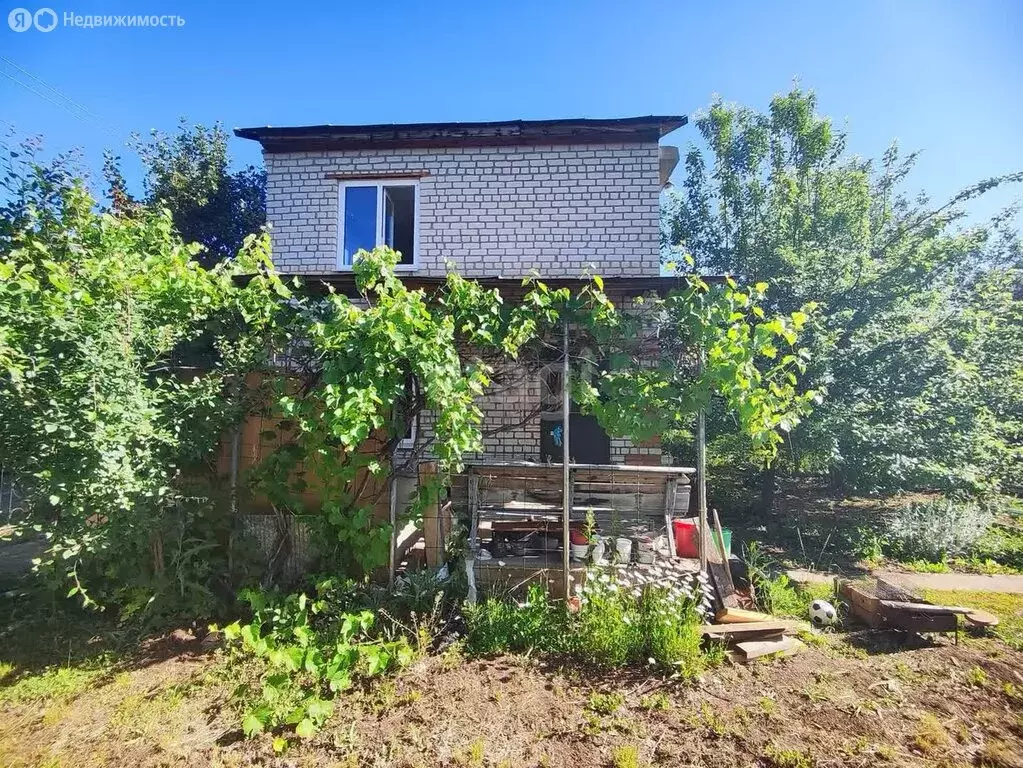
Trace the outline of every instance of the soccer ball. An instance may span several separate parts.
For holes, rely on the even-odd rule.
[[[830,626],[835,624],[837,620],[837,612],[834,606],[829,602],[822,600],[814,600],[811,604],[809,610],[810,618],[813,625],[819,627]]]

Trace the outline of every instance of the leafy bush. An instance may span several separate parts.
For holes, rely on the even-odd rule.
[[[294,727],[296,735],[306,738],[314,735],[333,712],[333,696],[351,687],[357,678],[373,678],[411,663],[415,654],[404,636],[394,640],[385,640],[375,635],[377,615],[367,610],[337,615],[328,622],[315,622],[316,617],[330,615],[331,604],[322,599],[311,599],[304,593],[282,597],[248,590],[243,596],[253,608],[254,616],[250,623],[235,622],[223,629],[225,637],[241,655],[258,659],[263,665],[259,690],[254,692],[244,685],[235,693],[245,706],[241,727],[247,736],[286,725]]]
[[[584,660],[597,666],[616,667],[642,659],[643,639],[637,598],[618,584],[613,575],[598,568],[590,568],[585,582],[580,591],[580,608],[573,628],[576,636],[574,650]]]
[[[979,538],[975,541],[969,553],[970,560],[977,563],[982,568],[986,568],[993,571],[998,570],[997,566],[1002,566],[1001,570],[1018,571],[1023,570],[1023,529],[1013,526],[997,525],[992,526]]]
[[[891,550],[899,559],[910,560],[923,559],[932,562],[939,562],[949,557],[966,554],[984,535],[994,520],[993,510],[981,502],[944,498],[911,503],[892,514],[885,522],[886,534]]]
[[[287,291],[271,270],[268,237],[250,237],[234,259],[205,270],[193,260],[200,248],[181,242],[167,213],[142,210],[123,216],[99,213],[83,182],[62,165],[43,166],[10,151],[0,158],[0,183],[6,203],[0,207],[0,424],[0,463],[17,472],[28,513],[26,528],[41,531],[50,545],[40,563],[55,587],[90,602],[112,602],[129,606],[129,613],[151,605],[196,614],[210,610],[214,588],[232,596],[236,588],[226,581],[229,533],[224,501],[210,477],[219,440],[245,413],[243,376],[265,362],[278,335]],[[255,272],[253,280],[243,287],[235,277]]]
[[[520,603],[491,596],[481,603],[463,607],[467,630],[467,650],[472,654],[487,655],[504,651],[527,652],[536,651],[557,653],[566,650],[564,644],[567,626],[567,614],[563,606],[553,603],[541,586],[534,584],[529,587],[525,601]]]
[[[627,588],[618,582],[612,572],[594,567],[588,572],[585,584],[578,591],[577,613],[571,615],[562,604],[550,601],[541,587],[531,585],[527,600],[521,603],[491,598],[475,606],[466,606],[467,650],[475,654],[487,654],[505,651],[535,651],[554,654],[566,654],[598,667],[617,667],[650,660],[672,669],[684,678],[692,678],[709,664],[709,658],[701,649],[700,622],[694,601],[679,588],[648,586],[641,588]]]

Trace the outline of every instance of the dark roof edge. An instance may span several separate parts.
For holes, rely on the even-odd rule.
[[[658,116],[652,115],[614,119],[574,119],[355,125],[336,125],[236,128],[234,132],[237,137],[259,141],[267,152],[280,152],[325,149],[340,149],[528,145],[579,143],[621,143],[657,141],[664,135],[685,125],[688,121],[686,116]]]
[[[603,278],[605,292],[642,293],[655,293],[664,295],[672,290],[683,286],[686,275],[641,277],[627,276],[607,276]],[[355,275],[351,272],[315,273],[279,273],[278,277],[287,283],[296,278],[311,292],[325,292],[331,288],[339,293],[352,297],[358,296]],[[486,289],[497,288],[506,296],[514,296],[526,293],[529,289],[528,284],[524,285],[523,278],[514,278],[462,275],[467,279],[473,280]],[[447,276],[419,276],[412,274],[398,274],[399,279],[410,289],[431,291],[443,287],[447,280]],[[565,287],[579,290],[592,282],[589,278],[541,277],[542,282],[554,289]],[[728,279],[723,275],[699,275],[706,283],[721,283]],[[253,275],[238,275],[235,280],[246,285]]]

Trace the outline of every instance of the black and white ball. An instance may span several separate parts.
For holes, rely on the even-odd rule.
[[[834,606],[830,602],[822,600],[814,600],[811,604],[809,609],[810,619],[813,625],[818,627],[831,626],[835,624],[837,620],[837,612]]]

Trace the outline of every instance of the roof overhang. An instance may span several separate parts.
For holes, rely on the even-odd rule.
[[[686,287],[685,276],[658,276],[654,277],[603,277],[604,292],[610,294],[643,295],[655,294],[663,296],[673,290]],[[325,294],[331,291],[353,298],[361,296],[356,284],[356,275],[350,271],[318,274],[279,274],[280,280],[290,284],[296,277],[303,285],[306,292],[314,294]],[[532,287],[521,278],[509,278],[497,276],[485,277],[464,276],[487,289],[498,289],[502,297],[509,300],[521,299]],[[409,290],[423,290],[427,293],[435,292],[446,284],[447,278],[442,276],[418,276],[405,274],[398,277]],[[542,282],[554,290],[565,287],[575,292],[591,284],[591,280],[584,278],[542,278]],[[727,278],[719,275],[699,275],[703,281],[709,283],[723,283]],[[251,276],[246,275],[236,278],[239,282],[247,283]]]
[[[235,128],[234,132],[237,137],[259,141],[267,153],[332,150],[339,151],[380,148],[437,148],[471,146],[503,146],[628,143],[657,142],[662,136],[687,124],[687,116],[649,116],[609,119],[575,119],[393,124]]]

